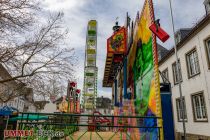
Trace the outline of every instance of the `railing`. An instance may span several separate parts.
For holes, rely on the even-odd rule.
[[[94,139],[92,135],[94,131],[101,140],[105,139],[101,134],[103,131],[110,132],[109,138],[105,138],[110,140],[117,136],[115,135],[120,135],[118,139],[134,139],[131,137],[136,137],[140,138],[144,140],[154,140],[152,139],[160,140],[160,131],[161,127],[157,126],[157,121],[161,117],[149,116],[119,116],[107,115],[85,114],[78,114],[56,113],[21,113],[21,116],[18,122],[19,126],[19,130],[29,130],[33,129],[33,131],[46,130],[51,130],[63,132],[65,134],[61,137],[68,137],[73,140],[76,139],[81,139],[86,133],[90,133],[90,139]],[[74,133],[80,132],[83,130],[85,131],[77,138],[74,137]],[[34,120],[30,119],[32,115],[34,118]],[[100,121],[104,118],[105,121]]]

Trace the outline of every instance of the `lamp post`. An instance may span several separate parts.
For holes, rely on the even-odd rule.
[[[173,15],[172,4],[171,0],[169,0],[170,5],[170,9],[171,19],[173,31],[174,39],[174,48],[176,60],[176,69],[178,78],[179,92],[180,96],[180,100],[182,111],[183,116],[182,121],[183,126],[184,140],[186,140],[186,133],[185,118],[185,111],[186,113],[183,97],[182,93],[181,80],[180,65],[180,63],[178,57],[177,50],[177,46],[175,38],[175,33],[174,20]]]

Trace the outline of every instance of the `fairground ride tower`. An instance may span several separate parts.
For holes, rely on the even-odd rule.
[[[85,55],[84,72],[84,81],[83,86],[82,103],[83,109],[88,110],[94,110],[96,107],[97,89],[97,77],[98,69],[96,66],[97,47],[97,21],[95,20],[90,20],[88,23],[86,37]]]

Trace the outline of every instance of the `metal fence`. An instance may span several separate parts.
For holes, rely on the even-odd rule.
[[[122,139],[131,140],[135,139],[148,140],[160,140],[160,127],[157,126],[157,121],[161,117],[149,116],[120,116],[106,115],[84,114],[78,114],[56,113],[21,113],[18,120],[17,126],[18,130],[33,130],[33,136],[24,137],[27,139],[36,139],[43,140],[51,138],[52,139],[69,139],[73,140],[78,139],[76,140],[84,139],[86,140],[91,139],[95,140],[96,139],[106,140],[119,139],[124,140]]]

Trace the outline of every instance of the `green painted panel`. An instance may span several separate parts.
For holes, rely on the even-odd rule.
[[[94,73],[86,73],[86,76],[94,76]]]
[[[88,35],[94,36],[95,34],[96,36],[96,31],[94,30],[88,30]]]
[[[90,54],[95,54],[96,52],[96,50],[94,49],[87,49],[87,53]]]

